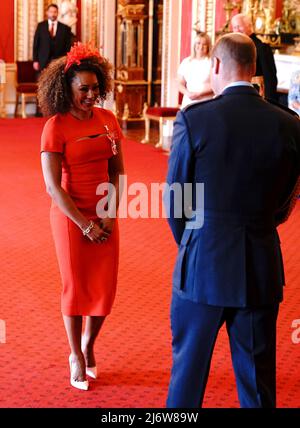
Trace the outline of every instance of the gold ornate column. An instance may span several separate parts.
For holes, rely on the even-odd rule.
[[[268,0],[266,4],[265,12],[266,16],[266,20],[265,29],[266,33],[269,34],[272,32],[273,28],[272,29],[275,18],[276,6],[276,0]]]
[[[171,30],[172,32],[172,22],[170,26],[171,19],[170,14],[172,5],[171,2],[173,0],[164,0],[163,7],[163,39],[162,62],[162,95],[161,106],[167,106],[171,105],[170,100],[170,90],[169,92],[171,82],[170,79],[170,61],[171,49],[170,49],[172,37]],[[181,27],[177,28],[177,32],[181,29],[179,28]],[[179,24],[179,18],[177,22]],[[179,43],[178,46],[179,49]]]
[[[89,41],[93,42],[95,46],[100,47],[102,43],[103,39],[103,31],[104,26],[103,22],[104,18],[104,0],[82,0],[81,5],[81,38],[83,43],[89,42]],[[100,37],[101,33],[102,37]]]
[[[215,40],[215,22],[216,4],[216,0],[197,0],[197,24],[200,30],[207,32],[211,39],[213,44]]]
[[[15,0],[15,60],[25,61],[32,59],[32,52],[34,35],[36,28],[38,22],[44,19],[44,6],[45,8],[44,0]]]
[[[98,47],[103,55],[109,58],[110,62],[114,63],[115,28],[115,0],[81,0],[81,40],[83,43],[92,42],[97,47]]]

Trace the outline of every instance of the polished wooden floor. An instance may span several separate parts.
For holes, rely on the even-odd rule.
[[[135,123],[130,124],[130,127],[126,128],[122,128],[122,129],[124,136],[131,140],[137,141],[141,141],[144,138],[145,134],[145,129],[142,122],[140,123]],[[158,127],[156,127],[154,123],[153,125],[150,129],[150,140],[149,144],[155,145],[158,141],[159,140],[159,136]]]
[[[124,136],[129,139],[132,140],[141,142],[145,135],[145,131],[144,126],[142,122],[141,123],[137,122],[138,123],[130,124],[131,125],[127,129],[125,128],[122,129]],[[159,132],[157,124],[155,122],[151,123],[150,132],[150,140],[148,144],[155,146],[158,143],[159,139]],[[171,137],[163,137],[163,150],[167,152],[169,151],[168,148],[170,147],[171,141]]]

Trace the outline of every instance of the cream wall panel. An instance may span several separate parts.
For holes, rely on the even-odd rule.
[[[181,0],[165,0],[164,3],[163,30],[162,75],[162,85],[161,106],[178,106],[178,91],[176,77],[177,79],[177,71],[180,59],[180,44],[181,34],[179,30],[181,27],[181,12],[182,4]]]

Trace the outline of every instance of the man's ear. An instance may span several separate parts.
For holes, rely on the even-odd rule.
[[[213,74],[219,74],[220,68],[220,62],[219,58],[215,57],[213,57],[212,60],[212,66]]]

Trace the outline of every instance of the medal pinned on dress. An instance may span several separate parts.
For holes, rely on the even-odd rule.
[[[89,139],[94,139],[98,137],[107,137],[111,143],[111,148],[113,155],[117,155],[118,153],[117,145],[118,137],[119,136],[117,131],[116,130],[110,131],[108,126],[106,125],[104,125],[104,126],[106,133],[91,135],[79,138],[75,141],[83,141]]]
[[[117,155],[118,153],[116,141],[117,141],[117,132],[115,131],[110,131],[107,125],[104,125],[104,127],[107,132],[107,138],[110,140],[111,144],[111,148],[113,155]]]

